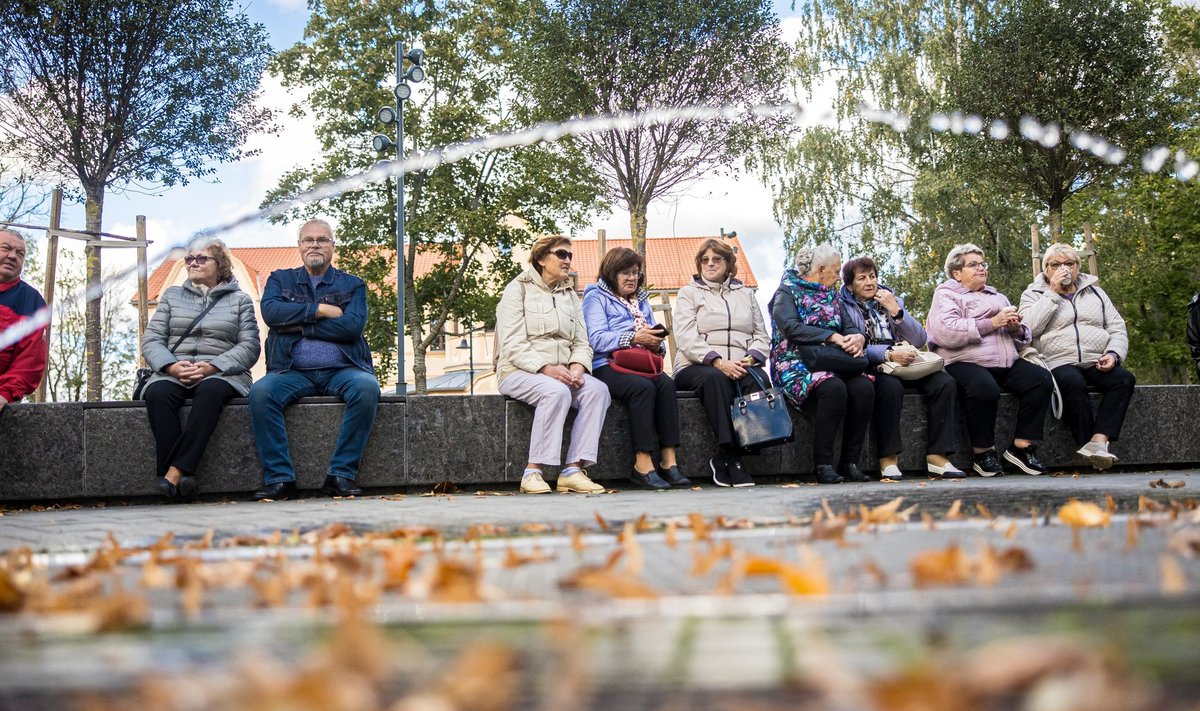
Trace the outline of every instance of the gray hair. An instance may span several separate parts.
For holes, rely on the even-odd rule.
[[[797,250],[794,259],[794,265],[796,272],[802,276],[810,274],[816,269],[822,266],[830,266],[839,267],[841,261],[840,254],[834,246],[828,243],[821,243],[813,247],[803,247]]]
[[[984,251],[979,247],[973,243],[958,244],[952,249],[945,260],[944,269],[945,273],[948,278],[953,279],[953,272],[964,268],[966,256],[970,254],[978,254],[983,258],[985,255]]]
[[[299,228],[297,234],[298,240],[301,236],[305,228],[313,224],[319,224],[325,227],[329,233],[330,238],[331,240],[335,239],[335,231],[329,222],[323,219],[317,218],[306,220]]]
[[[28,242],[27,238],[20,232],[14,229],[7,227],[0,227],[0,233],[5,233],[9,234],[23,242]]]
[[[1071,245],[1063,243],[1054,243],[1045,249],[1042,257],[1043,271],[1045,270],[1045,264],[1049,262],[1054,257],[1061,256],[1078,264],[1080,260],[1079,254]]]

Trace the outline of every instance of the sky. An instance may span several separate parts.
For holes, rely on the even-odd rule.
[[[184,242],[196,231],[224,223],[257,209],[267,191],[289,170],[319,156],[311,122],[294,119],[286,113],[294,98],[270,75],[263,76],[263,103],[279,110],[280,133],[253,137],[247,146],[260,154],[234,163],[216,165],[215,175],[151,194],[136,192],[109,192],[105,199],[104,230],[116,234],[133,235],[136,215],[146,215],[148,238],[154,243],[150,249],[151,270],[169,247]],[[760,296],[765,303],[781,277],[783,230],[773,219],[771,194],[755,176],[743,172],[732,177],[698,180],[673,196],[654,201],[647,216],[649,237],[716,235],[723,229],[738,233],[760,285]],[[276,50],[287,48],[302,39],[308,13],[304,0],[248,0],[245,9],[251,20],[263,23]],[[297,225],[278,226],[259,221],[221,235],[230,247],[292,245]],[[600,228],[606,229],[609,238],[629,238],[629,213],[617,208],[611,215],[597,215],[591,225],[574,233],[580,237],[593,237]],[[84,222],[83,205],[64,205],[63,226],[81,228]],[[105,267],[130,265],[134,255],[132,250],[109,250],[104,255]],[[787,2],[777,3],[786,35],[794,38],[797,25]]]

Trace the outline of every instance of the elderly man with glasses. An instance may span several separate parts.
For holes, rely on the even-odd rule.
[[[268,279],[261,300],[262,317],[269,329],[266,343],[268,374],[252,386],[250,393],[250,417],[265,486],[254,495],[255,500],[285,500],[296,493],[296,474],[289,451],[284,409],[298,398],[315,395],[334,395],[345,401],[344,415],[322,490],[336,497],[362,494],[355,481],[376,413],[380,390],[373,368],[371,353],[364,336],[367,314],[366,288],[363,280],[333,267],[334,234],[329,222],[313,219],[300,226],[298,244],[303,267],[273,271]]]

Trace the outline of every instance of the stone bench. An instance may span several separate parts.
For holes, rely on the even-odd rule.
[[[153,441],[142,402],[11,404],[0,415],[0,501],[148,495],[155,494]],[[533,411],[528,406],[498,395],[383,398],[358,480],[365,487],[427,486],[448,479],[466,490],[519,480],[527,453]],[[1200,386],[1137,386],[1120,443],[1114,447],[1122,466],[1188,466],[1200,462],[1200,429],[1195,418],[1200,409]],[[247,400],[235,399],[226,408],[198,473],[204,492],[250,493],[262,484],[249,426]],[[342,406],[335,398],[306,398],[286,411],[290,438],[301,489],[317,489],[321,484],[341,418]],[[699,400],[691,393],[679,393],[682,438],[680,461],[684,474],[701,482],[710,481],[706,462],[712,450],[712,436]],[[798,475],[811,472],[811,422],[793,411],[797,441],[745,459],[751,475]],[[623,479],[632,467],[627,413],[615,402],[608,414],[601,443],[600,463],[590,470],[596,479]],[[908,394],[902,415],[904,445],[900,468],[916,472],[924,470],[925,412],[920,395]],[[1039,450],[1049,467],[1085,467],[1061,422],[1048,417],[1047,438]],[[1003,447],[1011,437],[1016,401],[1004,394],[997,423],[998,444]],[[970,449],[960,420],[958,454],[953,458],[962,466]],[[866,471],[875,471],[873,443],[869,441],[861,464]]]

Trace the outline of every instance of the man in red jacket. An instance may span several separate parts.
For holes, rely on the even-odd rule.
[[[16,401],[35,391],[45,372],[47,363],[47,348],[44,326],[24,335],[9,344],[12,334],[7,333],[10,328],[31,317],[45,307],[45,301],[36,289],[20,279],[27,249],[23,236],[9,230],[0,229],[0,344],[7,343],[0,351],[0,413],[8,403]]]

